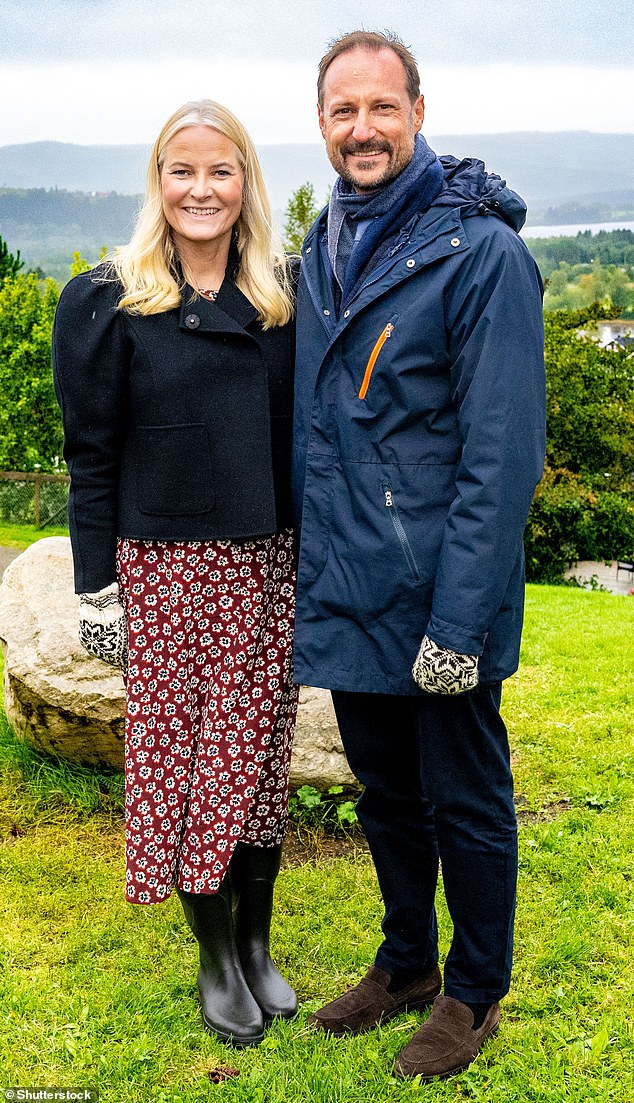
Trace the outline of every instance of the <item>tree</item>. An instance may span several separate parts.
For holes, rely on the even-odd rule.
[[[634,360],[628,351],[602,349],[589,332],[597,318],[616,317],[619,311],[597,303],[585,310],[545,312],[545,351],[547,382],[547,446],[546,469],[531,508],[525,538],[527,577],[533,581],[559,581],[566,567],[578,560],[624,559],[630,561],[634,555]]]
[[[284,246],[286,251],[290,253],[299,254],[306,234],[319,213],[319,209],[316,204],[313,184],[307,182],[293,192],[287,206],[285,213],[284,236]]]
[[[563,468],[580,475],[590,487],[609,485],[615,491],[634,491],[631,479],[634,472],[634,361],[626,350],[610,350],[601,347],[590,333],[597,318],[618,317],[616,309],[606,311],[603,305],[595,304],[594,308],[573,312],[545,312],[545,354],[547,377],[547,458],[552,470]]]
[[[7,278],[13,278],[24,267],[24,263],[21,259],[19,249],[14,256],[9,250],[7,244],[1,236],[0,238],[0,283]]]
[[[107,254],[108,250],[106,245],[102,245],[99,256],[99,260],[93,264],[83,257],[80,251],[74,251],[72,255],[71,272],[71,278],[83,273],[90,271],[95,265],[95,263],[100,263],[104,259]]]
[[[51,337],[53,320],[59,293],[53,281],[48,279],[43,290],[39,287],[37,274],[18,274],[0,284],[0,392],[2,396],[0,407],[0,470],[33,471],[38,464],[44,471],[55,470],[55,458],[61,455],[63,438],[60,413],[54,392],[51,363]]]
[[[562,261],[571,266],[590,265],[594,262],[604,265],[617,265],[625,267],[634,264],[634,231],[624,230],[603,231],[593,234],[589,231],[579,232],[575,237],[565,236],[549,238],[526,238],[526,243],[539,267],[543,277],[549,277]],[[530,235],[530,229],[526,232]]]

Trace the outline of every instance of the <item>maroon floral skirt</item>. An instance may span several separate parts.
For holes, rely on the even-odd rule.
[[[212,893],[217,892],[238,839],[265,848],[283,840],[287,817],[288,779],[298,691],[292,683],[292,634],[294,610],[293,534],[288,531],[254,541],[165,542],[121,539],[118,544],[118,579],[127,613],[129,640],[126,719],[126,895],[131,903],[150,904],[167,898],[175,884],[187,892]]]

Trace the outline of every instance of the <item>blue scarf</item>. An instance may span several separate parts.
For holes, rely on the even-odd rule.
[[[338,177],[331,194],[328,216],[328,254],[344,301],[348,298],[358,281],[359,277],[376,251],[377,246],[403,225],[416,213],[427,209],[442,189],[444,178],[443,166],[420,133],[415,139],[413,156],[407,166],[395,179],[376,191],[366,194],[356,193],[352,186]],[[355,243],[356,222],[371,220],[359,240]]]

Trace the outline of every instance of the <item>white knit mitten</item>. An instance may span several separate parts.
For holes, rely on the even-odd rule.
[[[115,582],[96,593],[80,593],[79,618],[79,639],[83,647],[92,655],[109,664],[125,672],[127,665],[127,624],[124,610],[119,598],[119,585]]]
[[[426,635],[422,642],[412,670],[413,679],[420,688],[428,693],[443,695],[454,695],[463,693],[473,689],[478,685],[478,656],[458,653],[438,645]]]

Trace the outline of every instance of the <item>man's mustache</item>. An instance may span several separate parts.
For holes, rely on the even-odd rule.
[[[375,142],[359,143],[352,142],[342,146],[342,153],[347,154],[360,155],[373,153],[384,152],[391,153],[391,146],[385,142],[379,143]]]

